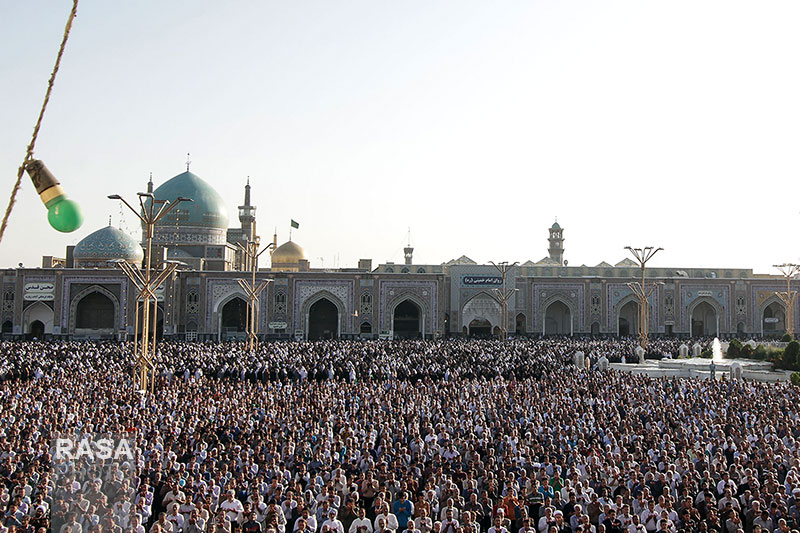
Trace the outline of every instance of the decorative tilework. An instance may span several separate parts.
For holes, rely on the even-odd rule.
[[[618,315],[622,305],[626,305],[630,301],[638,301],[633,292],[626,283],[610,283],[606,285],[607,313],[607,325],[608,331],[617,332],[617,327]],[[650,328],[649,332],[663,333],[663,326],[659,326],[661,322],[660,290],[655,290],[648,300],[651,311],[649,315]]]
[[[425,323],[426,334],[432,333],[438,329],[438,283],[434,281],[415,280],[411,281],[396,281],[380,280],[379,285],[380,302],[379,313],[379,322],[382,330],[392,329],[390,322],[392,318],[391,307],[409,297],[415,301],[424,303]]]
[[[775,292],[786,290],[785,282],[777,282],[774,284],[757,284],[750,285],[751,295],[751,309],[752,325],[755,331],[760,331],[762,317],[761,314],[764,305]],[[797,324],[800,324],[800,298],[796,298],[795,311],[794,309],[795,330],[800,329]],[[794,286],[791,290],[795,290]]]
[[[65,332],[69,326],[69,320],[70,316],[69,311],[71,303],[69,296],[71,293],[71,286],[74,284],[86,284],[97,285],[104,288],[110,285],[120,285],[120,296],[119,301],[120,307],[118,315],[119,325],[118,329],[125,329],[127,316],[129,311],[127,306],[128,302],[128,290],[129,280],[125,277],[80,276],[66,278],[62,281],[61,304],[61,326]]]
[[[691,329],[690,324],[691,317],[689,313],[689,308],[693,306],[694,302],[700,300],[709,301],[720,315],[720,330],[725,331],[729,329],[731,319],[730,315],[731,305],[730,288],[728,285],[712,284],[681,284],[680,289],[680,323],[683,331],[688,331]]]
[[[540,307],[543,303],[554,296],[558,296],[565,301],[569,302],[570,306],[577,311],[577,321],[575,324],[575,331],[582,331],[585,327],[585,286],[581,283],[541,283],[533,282],[531,286],[531,290],[533,294],[533,313],[532,322],[535,328],[540,327],[542,314],[546,311]]]
[[[355,284],[353,279],[341,280],[299,280],[295,279],[294,286],[293,321],[296,330],[301,328],[304,321],[303,312],[304,304],[318,293],[325,291],[339,299],[344,308],[343,316],[339,317],[341,328],[341,333],[346,333],[352,330],[353,322],[352,311],[354,307],[353,303]]]
[[[218,311],[219,304],[233,295],[237,295],[246,301],[247,297],[236,279],[209,279],[206,284],[206,331],[213,332],[217,329],[216,324],[212,324],[214,311]]]

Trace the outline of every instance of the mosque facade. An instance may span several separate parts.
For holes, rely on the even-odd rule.
[[[556,221],[549,230],[547,257],[513,266],[504,277],[494,265],[480,265],[465,256],[442,264],[414,264],[411,244],[404,249],[405,263],[372,265],[372,260],[360,260],[357,268],[313,269],[302,246],[290,240],[278,247],[275,235],[269,268],[258,270],[256,279],[270,281],[259,300],[259,335],[265,339],[378,338],[468,336],[498,336],[504,327],[510,335],[527,336],[557,335],[626,336],[638,333],[639,303],[628,284],[639,280],[640,268],[628,258],[613,264],[570,266],[565,259],[564,230]],[[154,189],[152,179],[147,188],[156,201],[187,197],[155,227],[151,260],[157,268],[163,261],[177,261],[180,268],[158,288],[157,336],[179,340],[236,340],[245,337],[246,297],[238,281],[247,276],[245,260],[237,244],[260,239],[256,231],[256,209],[250,202],[250,184],[246,184],[243,204],[238,207],[239,227],[230,228],[227,207],[213,187],[188,170]],[[61,259],[46,255],[41,268],[0,269],[3,303],[0,315],[3,338],[75,339],[84,338],[126,339],[134,336],[137,290],[118,267],[119,262],[141,265],[144,257],[141,242],[111,225],[87,235]],[[649,331],[652,336],[780,336],[786,331],[785,308],[776,293],[787,289],[783,277],[755,274],[751,269],[721,268],[647,268],[647,281],[658,283],[649,301]],[[800,330],[800,302],[795,305],[795,330]],[[499,296],[505,288],[508,296],[504,310]]]

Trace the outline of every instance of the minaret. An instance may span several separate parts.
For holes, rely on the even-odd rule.
[[[152,173],[151,171],[149,178],[149,180],[147,186],[147,193],[152,194],[153,192],[153,186]]]
[[[557,264],[562,265],[564,261],[563,255],[564,253],[563,241],[564,241],[562,228],[558,223],[556,218],[556,220],[549,230],[549,246],[548,250],[551,260]]]
[[[411,247],[410,238],[410,227],[408,233],[408,245],[404,248],[405,264],[408,265],[413,265],[413,252],[414,248]]]
[[[244,205],[239,206],[239,218],[243,237],[247,240],[257,240],[256,231],[256,207],[251,205],[251,189],[248,176],[245,188],[244,201]]]

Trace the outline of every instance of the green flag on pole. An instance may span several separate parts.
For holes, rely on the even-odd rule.
[[[290,223],[291,227],[295,229],[299,229],[299,223],[292,219]]]

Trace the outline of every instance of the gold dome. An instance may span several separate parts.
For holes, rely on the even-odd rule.
[[[305,260],[306,256],[302,247],[292,241],[288,241],[275,249],[272,254],[271,261],[272,269],[291,268],[297,268],[301,260]]]

